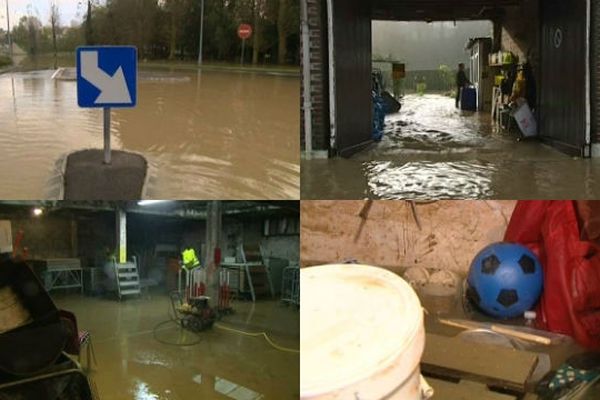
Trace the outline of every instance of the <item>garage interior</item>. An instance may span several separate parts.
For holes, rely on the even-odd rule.
[[[310,359],[316,353],[327,370],[326,354],[337,354],[333,343],[342,342],[348,350],[347,357],[369,364],[371,347],[386,348],[389,340],[397,344],[412,343],[409,336],[402,336],[404,329],[388,332],[395,339],[386,339],[369,332],[370,323],[378,320],[378,333],[387,331],[387,323],[404,314],[375,304],[394,304],[394,298],[378,298],[376,289],[400,277],[416,292],[424,311],[425,347],[419,362],[421,373],[433,390],[433,397],[398,397],[403,398],[512,400],[517,399],[597,399],[600,394],[600,335],[597,329],[600,318],[600,284],[597,255],[591,249],[586,257],[591,261],[585,268],[595,272],[586,279],[587,294],[596,300],[587,304],[584,311],[573,304],[570,296],[578,291],[556,282],[571,282],[578,287],[577,255],[560,260],[563,246],[581,250],[592,241],[594,250],[599,242],[595,225],[598,215],[598,202],[480,201],[302,201],[301,252],[302,317],[301,394],[316,381],[319,387],[354,390],[368,399],[367,391],[374,387],[349,380],[343,383],[313,379]],[[544,272],[544,285],[540,301],[532,308],[537,314],[500,318],[492,316],[475,306],[468,296],[470,273],[480,250],[500,242],[522,243],[539,255]],[[345,309],[343,303],[321,305],[320,297],[357,281],[349,275],[345,280],[341,271],[359,271],[363,265],[379,267],[391,275],[377,285],[376,273],[369,271],[353,290],[373,296],[361,297],[366,315],[353,308]],[[591,362],[581,369],[591,370],[590,385],[584,390],[569,379],[569,387],[557,389],[552,380],[571,363],[578,364],[583,358]],[[338,317],[327,322],[328,334],[308,323],[319,319],[319,315],[311,312],[318,307],[321,316],[334,306]],[[318,291],[316,278],[320,268],[337,268],[324,287],[325,293]],[[373,382],[382,379],[384,373],[376,368],[355,373]],[[566,321],[581,321],[593,315],[595,319],[588,327],[587,336]],[[405,358],[397,360],[396,366],[405,368],[398,376],[408,376],[412,367]],[[381,380],[379,386],[393,388],[405,381],[398,379],[395,384]],[[353,337],[363,339],[361,347],[351,347]],[[390,354],[380,369],[387,371],[393,367],[386,363],[394,357]],[[529,239],[516,239],[515,232],[524,232]],[[559,305],[550,301],[551,296],[560,298]],[[370,398],[395,398],[388,394]],[[525,332],[535,336],[513,336]],[[360,321],[353,317],[355,313],[361,314]],[[321,341],[309,340],[316,334]],[[561,279],[554,275],[561,268]],[[532,290],[529,286],[519,296]],[[480,290],[480,296],[485,298],[486,292]],[[569,229],[576,237],[567,236]],[[413,354],[407,347],[404,354]]]
[[[301,139],[305,150],[302,174],[303,198],[317,199],[328,198],[414,198],[412,188],[418,185],[417,198],[456,198],[497,197],[501,198],[546,197],[544,185],[541,181],[510,193],[504,175],[515,176],[521,169],[543,171],[553,167],[558,175],[569,168],[575,168],[580,176],[597,169],[595,164],[583,161],[573,162],[572,156],[586,158],[593,155],[598,136],[597,87],[598,61],[597,54],[598,6],[584,0],[559,1],[519,0],[457,1],[329,1],[307,0],[305,31],[309,34],[310,56],[304,63],[304,109]],[[498,120],[498,112],[491,116],[494,96],[491,87],[486,88],[476,113],[453,113],[453,107],[430,107],[441,120],[421,132],[410,132],[414,109],[423,106],[427,99],[388,118],[382,141],[374,145],[373,134],[372,73],[372,21],[418,21],[425,22],[448,21],[490,21],[493,27],[485,46],[475,46],[472,51],[488,46],[480,55],[481,66],[489,69],[485,73],[486,86],[495,86],[494,78],[507,68],[502,62],[492,61],[497,53],[510,54],[519,64],[528,61],[532,67],[537,89],[536,104],[532,106],[536,120],[539,141],[517,141],[517,135],[491,129]],[[474,188],[457,194],[461,187],[451,187],[448,193],[431,193],[418,182],[449,176],[453,180],[475,182]],[[459,140],[457,144],[439,140],[428,132],[456,129],[474,132],[477,140]],[[416,179],[410,179],[414,171],[425,171]],[[575,188],[568,188],[566,196],[576,192]],[[427,121],[416,120],[416,125],[426,125]]]
[[[299,201],[159,201],[148,200],[135,202],[0,201],[0,251],[4,268],[0,277],[0,397],[4,399],[40,398],[49,399],[241,399],[298,399],[299,364]]]

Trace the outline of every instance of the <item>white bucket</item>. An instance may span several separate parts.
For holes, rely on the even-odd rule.
[[[343,399],[362,399],[421,400],[420,359],[424,348],[425,338],[422,307],[415,292],[403,279],[389,271],[376,267],[346,264],[314,267],[301,269],[301,399],[308,400]]]
[[[528,104],[525,101],[517,107],[513,112],[513,116],[515,119],[521,131],[525,137],[535,137],[537,134],[537,124],[535,119]]]

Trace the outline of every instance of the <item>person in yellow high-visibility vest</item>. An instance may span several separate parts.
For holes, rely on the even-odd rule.
[[[190,270],[192,269],[200,266],[200,262],[197,257],[194,249],[190,246],[188,246],[183,250],[182,255],[182,260],[183,268]]]

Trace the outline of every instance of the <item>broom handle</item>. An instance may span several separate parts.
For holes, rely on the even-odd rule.
[[[538,344],[549,345],[551,344],[551,339],[543,336],[537,335],[531,333],[523,332],[513,329],[497,325],[491,325],[490,330],[495,332],[528,341],[538,343]],[[439,322],[445,325],[451,326],[462,329],[475,329],[479,327],[475,323],[452,321],[454,320],[440,319],[439,318]]]
[[[546,337],[516,330],[497,325],[492,325],[491,330],[498,333],[504,334],[518,338],[524,340],[534,342],[540,344],[547,345],[551,345],[551,339]]]

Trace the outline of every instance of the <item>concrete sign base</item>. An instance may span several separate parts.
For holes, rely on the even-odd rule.
[[[64,200],[134,200],[141,199],[144,193],[148,174],[148,161],[140,154],[116,150],[112,150],[112,162],[108,165],[103,163],[103,149],[89,149],[73,152],[67,156],[64,171]]]

